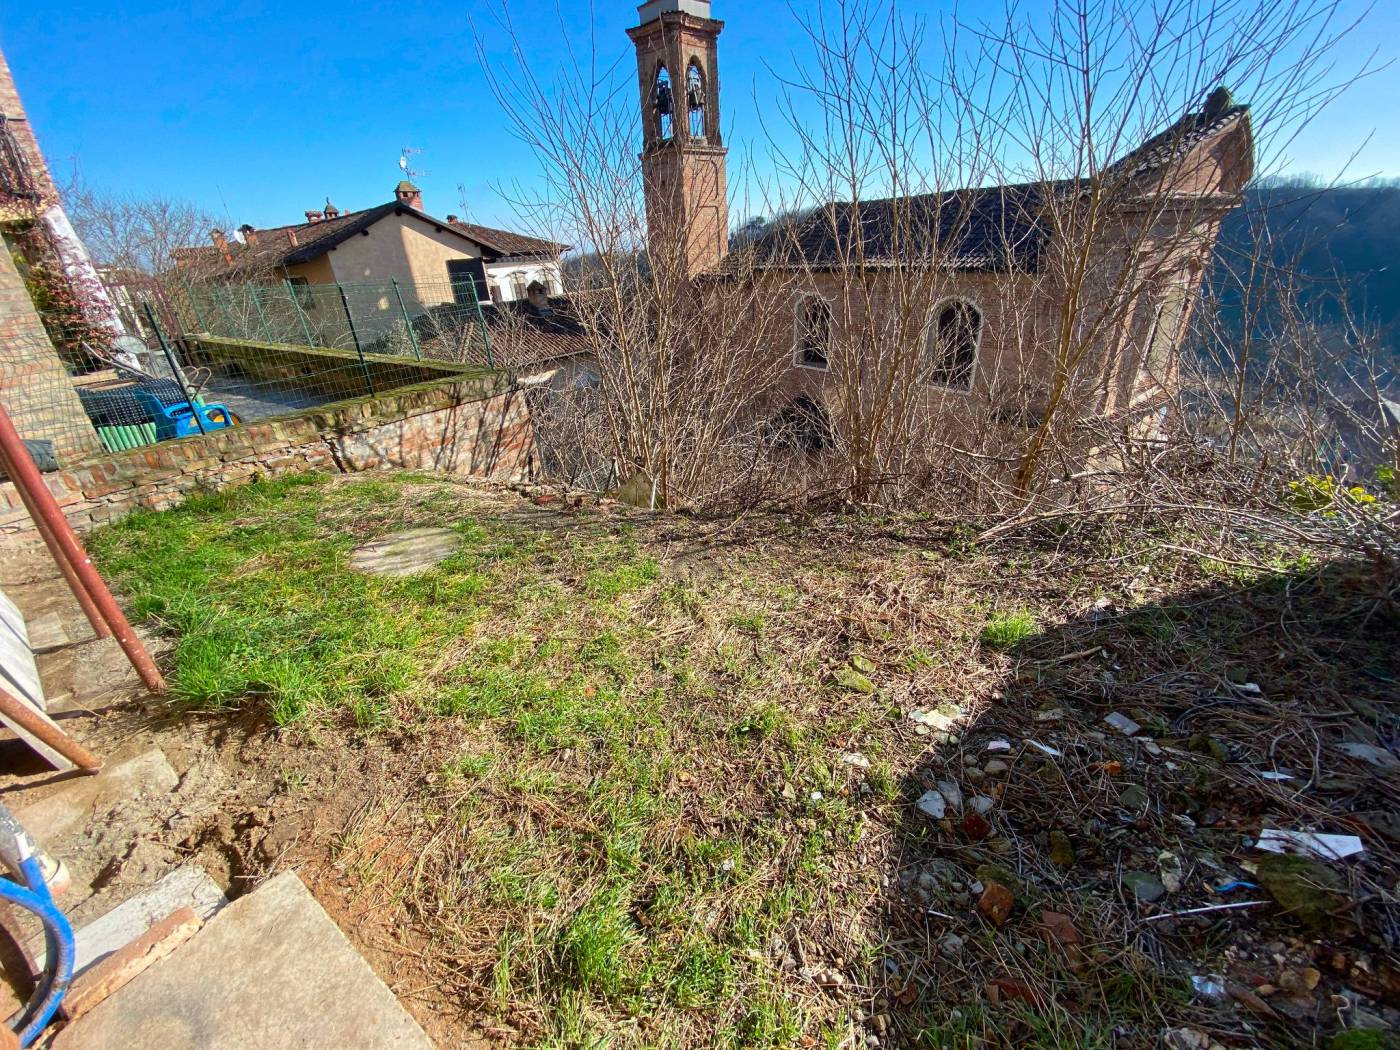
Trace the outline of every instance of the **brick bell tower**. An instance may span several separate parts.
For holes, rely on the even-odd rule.
[[[726,191],[726,153],[720,132],[719,85],[716,42],[724,23],[710,18],[710,0],[653,0],[638,7],[640,25],[627,31],[636,48],[643,131],[642,164],[650,250],[655,255],[675,254],[688,277],[714,269],[724,260],[729,245]]]

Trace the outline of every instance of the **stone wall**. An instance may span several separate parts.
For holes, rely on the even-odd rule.
[[[317,411],[260,422],[87,461],[79,467],[46,476],[47,483],[72,525],[80,531],[117,519],[136,508],[165,509],[182,503],[189,495],[268,477],[313,471],[352,472],[381,468],[409,468],[514,481],[526,480],[534,472],[535,450],[533,432],[524,394],[496,375],[402,389],[383,396],[344,402]],[[15,537],[33,529],[13,483],[0,483],[0,535]]]

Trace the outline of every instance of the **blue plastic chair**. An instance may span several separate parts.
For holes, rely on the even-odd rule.
[[[149,391],[136,389],[133,394],[149,414],[155,425],[155,437],[159,441],[196,435],[202,433],[196,418],[196,411],[206,433],[233,426],[236,420],[230,410],[222,403],[200,403],[193,406],[187,401],[167,403]]]

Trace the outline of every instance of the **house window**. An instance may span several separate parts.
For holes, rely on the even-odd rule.
[[[813,295],[802,297],[798,302],[795,315],[794,359],[797,366],[824,370],[828,368],[832,318],[830,306],[825,300]]]
[[[474,306],[484,299],[489,299],[489,293],[482,259],[448,259],[446,265],[454,303],[461,306]]]
[[[953,300],[940,305],[936,311],[934,323],[929,335],[930,381],[939,385],[965,390],[971,388],[982,327],[982,316],[974,305],[964,300]]]
[[[510,279],[511,285],[511,298],[514,300],[522,300],[528,298],[529,290],[529,284],[528,275],[523,272],[512,274]]]

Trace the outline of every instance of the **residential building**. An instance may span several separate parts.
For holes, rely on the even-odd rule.
[[[459,221],[457,217],[435,218],[424,211],[421,189],[403,180],[395,188],[393,200],[358,211],[342,212],[328,201],[323,208],[305,211],[305,222],[262,229],[244,223],[232,239],[222,230],[211,231],[212,245],[177,249],[175,277],[198,281],[231,277],[242,279],[283,278],[295,284],[323,285],[399,282],[417,302],[426,308],[444,303],[505,302],[526,298],[529,283],[536,280],[555,293],[562,289],[560,256],[569,246],[508,231]]]

